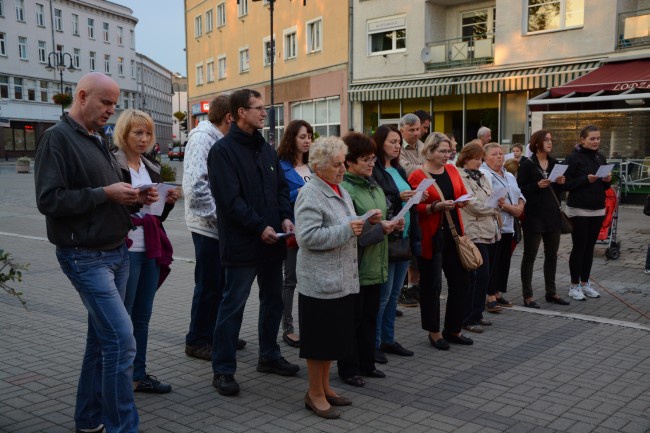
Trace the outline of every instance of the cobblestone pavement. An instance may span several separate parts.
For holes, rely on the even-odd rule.
[[[302,366],[298,376],[289,378],[256,373],[258,299],[253,290],[245,313],[242,336],[249,343],[238,355],[238,377],[242,390],[238,397],[221,397],[212,386],[210,363],[186,357],[183,353],[193,287],[192,238],[184,226],[181,200],[165,225],[176,250],[172,273],[156,297],[149,338],[149,371],[175,388],[167,395],[135,395],[144,432],[346,432],[600,432],[650,432],[650,276],[643,274],[645,254],[650,237],[650,221],[637,206],[621,206],[618,239],[622,244],[620,260],[606,260],[604,244],[596,247],[593,277],[594,285],[603,297],[561,307],[544,302],[540,255],[537,260],[534,284],[542,309],[533,311],[521,307],[519,272],[522,246],[515,251],[508,296],[517,305],[502,314],[489,316],[495,325],[473,337],[476,343],[470,347],[453,346],[447,353],[432,349],[419,325],[419,308],[402,308],[404,316],[396,320],[397,340],[416,354],[408,359],[389,355],[389,364],[380,367],[387,375],[387,379],[368,379],[365,388],[353,388],[342,383],[332,370],[332,382],[337,390],[354,400],[338,420],[322,420],[306,410],[301,402],[307,386],[305,364],[296,351],[280,342],[285,358]],[[58,267],[53,246],[46,241],[44,220],[34,205],[33,175],[17,175],[9,165],[0,166],[0,248],[12,253],[17,261],[31,263],[20,287],[30,309],[26,312],[14,298],[0,294],[0,432],[73,432],[74,399],[86,331],[86,312],[73,288]],[[569,282],[568,269],[570,237],[563,235],[557,277],[558,293],[566,297]]]

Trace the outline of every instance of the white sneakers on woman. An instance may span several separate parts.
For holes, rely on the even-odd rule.
[[[570,288],[568,293],[570,297],[576,300],[581,301],[586,300],[586,297],[597,298],[601,296],[596,290],[592,288],[589,282],[585,284],[573,285]]]

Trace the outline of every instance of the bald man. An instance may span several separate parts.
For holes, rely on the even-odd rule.
[[[132,225],[128,206],[154,202],[158,194],[155,188],[142,192],[123,182],[118,164],[98,133],[112,116],[120,94],[118,84],[108,76],[98,73],[86,74],[78,83],[73,103],[69,113],[62,115],[60,122],[46,131],[39,140],[35,160],[36,201],[39,211],[45,215],[48,239],[56,248],[56,253],[60,266],[75,288],[88,312],[88,326],[85,352],[77,391],[75,417],[76,432],[138,432],[139,420],[134,400],[132,384],[135,344],[132,325],[123,302],[129,267],[125,237]]]

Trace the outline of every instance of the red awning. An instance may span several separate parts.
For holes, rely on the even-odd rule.
[[[605,64],[599,68],[579,78],[559,87],[553,88],[550,91],[552,98],[565,96],[573,92],[582,94],[603,91],[621,92],[636,88],[650,90],[650,59],[638,60]]]

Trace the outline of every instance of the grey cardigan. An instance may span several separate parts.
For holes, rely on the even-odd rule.
[[[296,239],[299,246],[297,261],[297,284],[299,293],[305,296],[323,299],[339,298],[359,292],[357,240],[348,222],[356,216],[351,198],[344,188],[340,187],[341,197],[319,177],[314,176],[299,192],[295,205],[295,225]]]

